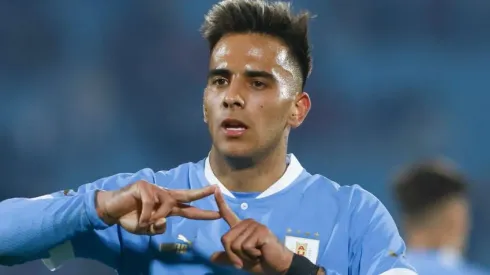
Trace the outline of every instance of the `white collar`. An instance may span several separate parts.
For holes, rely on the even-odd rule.
[[[447,247],[442,249],[441,248],[439,258],[442,264],[453,267],[458,265],[461,261],[461,257],[462,259],[461,253],[457,250],[450,247]]]
[[[433,261],[439,262],[441,265],[452,268],[457,266],[464,261],[460,251],[456,249],[449,247],[444,247],[436,250],[414,249],[407,249],[407,255],[409,258],[415,256],[427,259],[427,258]]]
[[[303,171],[304,170],[301,164],[293,154],[287,154],[287,160],[289,164],[285,172],[281,178],[258,196],[255,198],[261,199],[279,192],[287,187],[296,180]],[[205,161],[204,173],[207,181],[212,185],[218,185],[220,189],[223,194],[230,197],[235,198],[233,194],[221,183],[215,175],[211,168],[209,158],[208,156]]]

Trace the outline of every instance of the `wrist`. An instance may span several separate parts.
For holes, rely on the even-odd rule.
[[[309,260],[306,257],[298,255],[293,253],[291,263],[285,274],[286,275],[317,275],[320,270],[320,267],[314,264]]]
[[[285,248],[285,255],[282,260],[283,263],[285,263],[284,269],[281,270],[284,270],[280,272],[279,275],[287,275],[288,273],[288,271],[292,263],[295,253],[294,253],[290,250],[287,248]]]
[[[106,224],[110,226],[116,224],[117,220],[110,216],[108,212],[106,207],[106,203],[108,202],[112,195],[110,191],[108,191],[98,190],[97,192],[96,190],[95,202],[95,206],[96,212],[99,218],[100,219]]]
[[[85,230],[102,230],[108,228],[110,225],[100,218],[98,211],[100,207],[97,207],[97,195],[99,192],[99,190],[92,190],[81,196],[84,200],[85,215],[86,219],[83,219],[86,226]]]

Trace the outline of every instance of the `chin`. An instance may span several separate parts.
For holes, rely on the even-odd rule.
[[[249,158],[253,156],[254,154],[249,150],[242,149],[238,148],[228,148],[224,150],[220,150],[220,151],[222,155],[228,158],[238,158],[236,159],[243,158]]]
[[[255,155],[256,154],[254,154],[256,150],[251,146],[247,146],[246,144],[232,143],[228,143],[226,144],[222,144],[219,146],[217,146],[218,151],[224,156],[230,158],[249,158]]]

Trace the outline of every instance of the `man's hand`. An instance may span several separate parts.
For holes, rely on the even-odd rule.
[[[220,213],[223,218],[229,225],[230,229],[221,239],[225,251],[217,252],[212,255],[211,260],[214,263],[224,265],[233,265],[237,268],[246,270],[255,274],[285,274],[290,266],[293,256],[293,252],[286,248],[267,227],[251,219],[241,221],[232,211],[226,203],[218,188],[215,192],[215,197]]]
[[[189,190],[169,190],[144,181],[138,181],[117,191],[99,191],[96,198],[96,207],[99,217],[105,222],[110,225],[115,224],[119,224],[129,232],[136,234],[151,235],[164,233],[166,229],[166,217],[171,216],[179,216],[191,219],[206,220],[212,220],[222,218],[218,212],[199,209],[186,204],[190,202],[204,198],[213,194],[215,190],[215,186],[209,186],[201,189]]]

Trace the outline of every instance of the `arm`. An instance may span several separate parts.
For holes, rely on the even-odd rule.
[[[375,196],[359,187],[355,187],[352,196],[351,221],[350,234],[351,242],[350,249],[352,257],[350,263],[351,266],[349,274],[356,275],[416,275],[415,271],[408,263],[404,255],[406,248],[404,242],[400,236],[395,223],[388,211],[380,201]]]
[[[0,224],[0,265],[12,265],[24,263],[28,261],[44,258],[50,258],[43,261],[52,270],[56,269],[64,260],[74,257],[88,258],[100,261],[112,267],[116,267],[119,254],[120,246],[116,226],[109,227],[99,217],[96,211],[95,196],[98,190],[116,190],[135,181],[143,179],[150,182],[154,182],[152,170],[147,169],[134,174],[120,174],[93,182],[79,187],[77,191],[63,191],[31,199],[25,198],[16,198],[7,200],[0,203],[0,216],[3,220]]]

